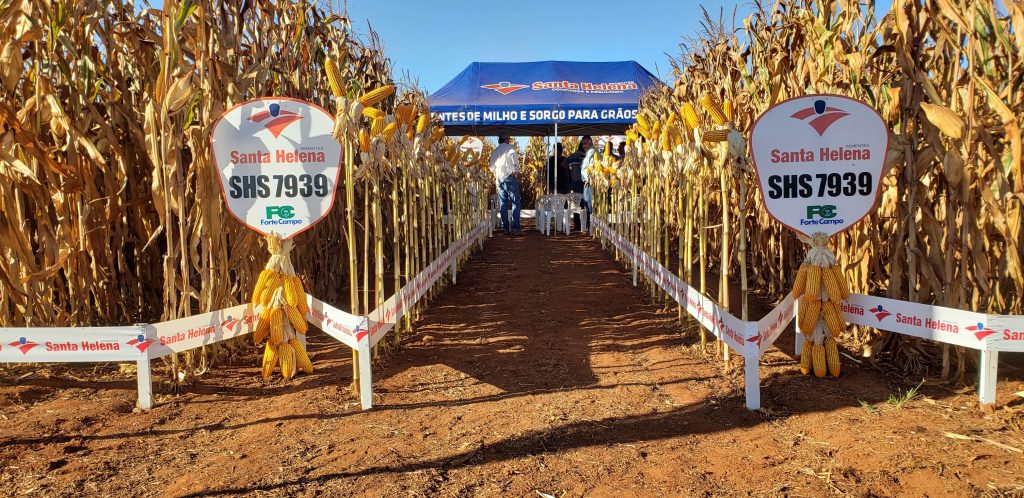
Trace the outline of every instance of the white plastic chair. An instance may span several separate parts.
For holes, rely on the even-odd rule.
[[[489,199],[489,213],[491,220],[490,228],[501,228],[500,207],[500,200],[498,194],[492,194]]]
[[[556,233],[566,227],[565,218],[565,205],[567,201],[566,195],[560,194],[553,194],[548,197],[547,201],[544,225],[544,231],[545,235],[550,235],[552,227]]]
[[[540,232],[544,233],[548,215],[550,214],[550,207],[549,200],[550,194],[544,194],[536,202],[536,227]]]
[[[567,234],[570,232],[574,215],[579,214],[581,221],[581,232],[588,232],[589,218],[587,210],[583,205],[583,194],[579,193],[572,193],[567,195],[568,207],[565,212],[565,230]]]

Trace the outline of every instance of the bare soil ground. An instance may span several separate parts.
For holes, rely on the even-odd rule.
[[[790,353],[790,334],[762,360],[763,411],[745,410],[738,358],[728,374],[712,348],[702,354],[694,325],[679,327],[675,310],[650,304],[606,252],[582,235],[545,238],[534,231],[521,238],[496,237],[460,271],[458,284],[446,290],[431,304],[402,348],[383,355],[375,371],[375,409],[362,413],[349,392],[349,351],[320,333],[309,335],[317,373],[265,385],[258,379],[256,352],[214,369],[186,394],[161,396],[154,410],[134,414],[134,379],[113,367],[83,370],[26,366],[0,371],[0,495],[89,496],[552,496],[1002,496],[1024,493],[1024,402],[1021,369],[1005,365],[995,413],[979,412],[974,391],[925,383],[918,397],[899,407],[889,399],[917,384],[879,366],[847,364],[839,381],[802,377]]]

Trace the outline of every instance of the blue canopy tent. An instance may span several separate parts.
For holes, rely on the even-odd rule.
[[[506,63],[475,62],[430,96],[431,111],[442,119],[447,135],[506,135],[522,136],[622,134],[635,120],[640,95],[649,88],[663,83],[635,61],[609,62],[585,62],[544,61],[540,62]]]

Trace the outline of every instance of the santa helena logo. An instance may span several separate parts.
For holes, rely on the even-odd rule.
[[[126,343],[135,347],[141,352],[145,352],[148,348],[154,341],[149,339],[146,339],[145,336],[140,334],[135,338]]]
[[[219,326],[226,329],[229,331],[233,331],[233,329],[237,324],[241,322],[241,319],[235,319],[229,315],[226,320],[223,321]]]
[[[261,111],[253,114],[248,120],[262,124],[266,129],[272,133],[275,138],[278,138],[285,128],[294,122],[302,119],[302,117],[294,112],[282,109],[279,103],[273,103],[268,106],[268,110]]]
[[[493,90],[503,95],[506,95],[521,89],[528,88],[528,85],[515,84],[505,81],[494,84],[482,85],[481,88]]]
[[[792,114],[791,117],[805,122],[815,129],[820,136],[823,136],[826,130],[834,123],[840,119],[849,115],[849,113],[836,107],[827,106],[825,100],[814,100],[814,105]]]
[[[875,315],[877,320],[880,322],[887,317],[892,315],[891,313],[884,309],[882,305],[878,305],[874,308],[868,310]]]
[[[37,346],[38,344],[28,340],[24,337],[20,337],[17,341],[14,341],[8,344],[9,346],[14,347],[22,352],[23,355],[27,354],[27,352]]]
[[[966,329],[974,333],[978,340],[982,340],[988,336],[996,333],[995,331],[985,326],[982,322],[975,323],[977,324],[967,326]]]

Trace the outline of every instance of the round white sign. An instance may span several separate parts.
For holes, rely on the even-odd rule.
[[[261,234],[276,233],[286,239],[306,230],[326,216],[332,206],[341,168],[342,145],[333,138],[334,119],[331,114],[314,104],[291,98],[267,97],[244,102],[226,111],[214,125],[211,137],[211,146],[218,166],[226,204],[233,216]]]
[[[751,134],[751,149],[763,201],[771,216],[787,227],[809,237],[821,232],[830,236],[847,229],[866,215],[875,205],[879,192],[884,161],[888,146],[888,129],[878,112],[860,101],[837,95],[807,95],[779,103],[762,114],[754,124]]]
[[[472,150],[478,157],[481,153],[483,148],[483,142],[480,138],[476,137],[470,137],[461,145],[460,150]]]

